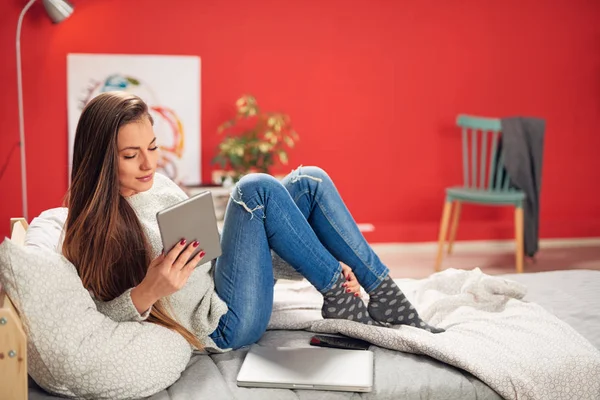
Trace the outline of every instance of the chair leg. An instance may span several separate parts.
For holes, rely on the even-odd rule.
[[[459,222],[461,211],[461,207],[462,203],[459,201],[453,201],[452,221],[450,231],[450,236],[449,236],[447,253],[450,254],[452,253],[453,245],[455,240]]]
[[[524,223],[523,208],[517,207],[515,210],[515,230],[516,252],[516,273],[523,273],[524,251]]]
[[[440,271],[443,256],[444,246],[446,240],[449,222],[451,214],[452,208],[452,202],[446,201],[444,205],[439,234],[438,252],[435,265],[435,270],[436,272]]]

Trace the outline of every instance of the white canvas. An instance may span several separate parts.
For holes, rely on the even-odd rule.
[[[154,128],[161,151],[158,170],[179,183],[186,185],[199,185],[201,181],[200,77],[201,65],[200,58],[195,56],[81,54],[69,54],[67,58],[67,75],[69,147],[69,178],[71,170],[73,146],[78,119],[84,106],[93,98],[102,92],[114,90],[123,90],[139,96],[147,103],[155,123]]]

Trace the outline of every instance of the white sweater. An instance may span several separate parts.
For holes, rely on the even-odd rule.
[[[178,322],[197,336],[204,346],[217,349],[215,343],[207,336],[217,328],[220,317],[227,312],[227,305],[218,296],[215,290],[211,267],[211,263],[207,262],[198,266],[191,275],[188,281],[184,287],[170,296],[168,300]],[[156,218],[157,212],[189,197],[183,190],[166,176],[156,173],[152,189],[127,198],[143,227],[147,238],[152,249],[152,258],[158,257],[163,248],[159,229]],[[113,300],[115,307],[111,307],[110,314],[121,312],[125,315],[132,315],[143,318],[148,315],[140,316],[131,301],[130,292],[125,294]],[[108,310],[104,306],[98,310],[108,314]]]

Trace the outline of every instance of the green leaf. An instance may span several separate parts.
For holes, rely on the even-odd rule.
[[[230,162],[233,167],[234,167],[238,166],[242,164],[243,160],[242,158],[235,154],[230,154]]]
[[[227,164],[227,160],[223,155],[219,154],[213,158],[212,163],[212,164],[216,164],[220,165],[221,168],[225,168],[226,164]]]
[[[232,120],[228,120],[220,125],[217,130],[218,133],[222,133],[225,130],[233,126],[234,125],[234,121]]]
[[[288,159],[287,154],[284,150],[280,150],[278,154],[279,156],[279,158],[282,163],[282,164],[287,165],[288,163]]]
[[[292,138],[288,136],[287,135],[284,139],[285,143],[291,148],[295,147],[294,146],[294,142]]]

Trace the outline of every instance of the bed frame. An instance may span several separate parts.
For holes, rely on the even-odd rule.
[[[26,400],[28,396],[27,347],[27,338],[24,327],[17,310],[2,286],[0,284],[0,376],[3,382],[2,395],[2,399],[9,400]],[[22,218],[11,218],[10,226],[11,240],[18,244],[24,244],[25,233],[28,227],[27,221]]]

